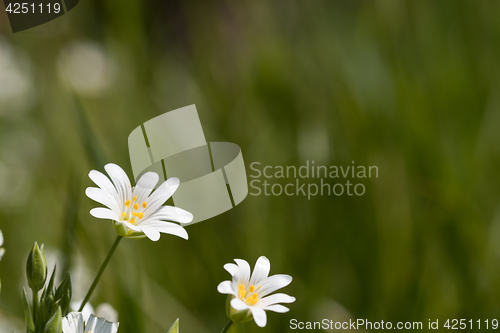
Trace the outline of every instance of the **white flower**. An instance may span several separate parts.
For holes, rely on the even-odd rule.
[[[5,252],[5,249],[1,247],[3,244],[4,240],[2,231],[0,230],[0,260],[1,260]]]
[[[81,313],[83,320],[84,321],[88,321],[90,317],[93,313],[95,313],[94,309],[90,302],[87,302],[82,310],[83,311],[78,311],[80,306],[82,302],[82,300],[78,301],[73,301],[70,303],[70,307],[71,311]]]
[[[99,318],[92,315],[85,324],[82,313],[74,312],[70,312],[68,316],[62,319],[62,329],[63,333],[116,333],[118,329],[119,323],[112,323],[107,321],[103,318]]]
[[[231,308],[228,312],[228,316],[235,322],[243,322],[249,320],[253,317],[257,325],[261,327],[265,326],[267,322],[266,310],[282,313],[289,311],[289,309],[277,303],[290,303],[295,301],[294,297],[281,293],[275,294],[268,296],[269,294],[290,284],[293,278],[288,275],[275,275],[268,277],[270,270],[270,262],[266,257],[262,256],[257,261],[252,276],[250,270],[250,266],[247,261],[239,259],[235,259],[237,265],[230,263],[223,266],[233,277],[232,281],[225,281],[219,284],[218,291],[223,294],[228,294],[232,296],[230,303]]]
[[[188,235],[185,229],[180,225],[165,221],[173,221],[183,223],[189,223],[194,219],[192,214],[180,208],[169,206],[162,206],[165,201],[169,199],[179,186],[179,178],[170,178],[157,187],[156,191],[152,192],[160,177],[155,172],[147,172],[140,178],[135,187],[132,187],[128,177],[122,168],[115,164],[106,164],[105,169],[112,181],[100,172],[93,170],[88,174],[91,179],[100,188],[90,187],[86,189],[86,196],[104,205],[108,208],[95,208],[90,211],[91,215],[97,218],[112,220],[113,224],[118,235],[130,238],[142,238],[146,236],[156,242],[160,237],[160,232],[175,235],[187,239]]]
[[[90,302],[87,302],[81,312],[84,321],[88,321],[88,320],[94,312],[98,317],[103,318],[111,322],[118,322],[118,313],[116,309],[108,303],[103,303],[98,306],[94,311],[94,309]],[[70,306],[71,310],[77,312],[82,302],[82,300],[78,301],[71,301]]]

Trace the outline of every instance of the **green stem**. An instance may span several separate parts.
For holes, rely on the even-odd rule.
[[[108,254],[106,258],[102,264],[99,271],[96,276],[79,309],[79,312],[81,312],[86,304],[89,300],[97,285],[104,271],[108,264],[123,236],[117,236],[117,237]]]
[[[221,333],[224,333],[228,332],[228,331],[232,325],[233,323],[233,321],[231,320],[229,320],[225,327],[223,329]]]
[[[37,316],[39,299],[38,298],[38,291],[36,290],[32,290],[33,308],[33,315],[32,313],[33,319],[34,326],[37,327]]]

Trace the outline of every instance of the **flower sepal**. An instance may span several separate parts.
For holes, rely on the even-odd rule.
[[[179,320],[178,318],[170,328],[168,332],[166,333],[179,333]]]
[[[252,320],[253,318],[252,314],[250,310],[251,309],[239,310],[234,309],[231,305],[231,301],[236,297],[232,295],[228,295],[227,299],[226,300],[226,314],[229,319],[235,323],[244,323]]]
[[[141,239],[146,237],[146,235],[142,232],[136,231],[129,228],[123,223],[114,221],[111,221],[114,229],[118,236],[121,236],[132,239]]]

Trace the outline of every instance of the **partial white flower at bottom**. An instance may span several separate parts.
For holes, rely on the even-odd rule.
[[[94,309],[90,302],[87,302],[84,307],[82,311],[79,313],[81,313],[83,317],[82,317],[85,322],[89,319],[92,314],[95,313]],[[75,312],[79,312],[79,308],[82,302],[82,300],[78,301],[73,301],[70,303],[70,307],[71,311]]]
[[[92,314],[94,314],[98,317],[103,318],[111,322],[118,322],[118,312],[113,306],[108,303],[101,303],[95,310],[89,301],[88,301],[81,312],[83,316],[83,320],[86,321],[89,319]],[[70,303],[70,307],[72,311],[77,312],[82,302],[82,300],[78,301],[74,301]]]
[[[98,318],[92,315],[90,317],[85,323],[82,313],[74,312],[70,312],[68,316],[62,319],[62,327],[63,333],[116,333],[118,329],[118,323],[112,323],[107,321],[103,318]]]
[[[0,260],[1,260],[5,252],[5,249],[1,247],[3,244],[4,240],[3,235],[1,230],[0,230]]]
[[[118,313],[116,309],[111,305],[108,303],[102,303],[96,308],[96,312],[95,312],[98,317],[102,317],[111,322],[117,322],[118,320]]]
[[[292,280],[292,276],[280,274],[269,276],[270,268],[270,262],[266,257],[262,256],[257,260],[252,276],[250,266],[247,261],[240,259],[235,259],[236,264],[229,263],[223,266],[232,276],[232,281],[225,281],[219,284],[218,289],[220,293],[229,295],[229,301],[227,311],[228,317],[235,322],[246,322],[253,318],[259,327],[265,327],[267,322],[266,310],[282,313],[289,311],[288,308],[277,303],[291,303],[295,301],[294,297],[281,293],[274,294],[269,296],[268,295],[290,284]]]

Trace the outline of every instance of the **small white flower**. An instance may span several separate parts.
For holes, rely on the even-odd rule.
[[[179,186],[179,178],[170,178],[157,187],[156,191],[152,192],[160,177],[155,172],[147,172],[139,179],[135,187],[131,186],[130,180],[122,168],[115,164],[106,164],[105,169],[112,181],[100,172],[93,170],[88,174],[91,179],[100,188],[90,187],[86,189],[86,195],[93,200],[106,206],[108,208],[95,208],[90,211],[91,215],[97,218],[112,220],[113,224],[118,235],[130,238],[142,238],[146,236],[156,242],[160,237],[160,233],[167,233],[188,239],[188,235],[185,229],[180,225],[165,221],[173,221],[183,223],[189,223],[194,219],[192,214],[180,208],[169,206],[162,206],[165,201],[169,199]]]
[[[223,266],[233,277],[232,281],[225,281],[219,284],[218,291],[223,294],[229,294],[231,298],[230,304],[231,308],[228,312],[228,316],[235,322],[243,322],[251,319],[251,315],[258,326],[262,327],[266,326],[267,321],[266,310],[282,313],[289,311],[289,309],[277,303],[291,303],[295,301],[294,297],[281,293],[275,294],[268,296],[269,294],[290,284],[292,280],[292,276],[279,274],[277,275],[269,276],[270,268],[270,262],[266,257],[262,256],[257,260],[252,276],[250,266],[247,261],[239,259],[235,259],[237,265],[230,263]]]
[[[96,316],[103,318],[111,322],[118,322],[118,313],[116,309],[108,303],[103,303],[98,306],[94,311],[94,309],[90,302],[87,302],[81,312],[84,321],[88,321],[92,314],[96,313]],[[72,311],[77,312],[83,300],[73,301],[69,304]]]
[[[90,302],[87,302],[82,310],[83,311],[78,311],[80,306],[82,302],[82,300],[78,301],[72,301],[70,304],[70,308],[72,312],[77,312],[81,313],[84,322],[88,321],[91,316],[95,311],[93,307]]]
[[[0,260],[1,260],[5,252],[5,249],[1,247],[3,245],[4,241],[3,234],[1,230],[0,229]]]
[[[87,322],[85,322],[82,313],[74,312],[70,312],[68,316],[62,319],[62,329],[63,333],[116,333],[118,329],[119,323],[112,323],[107,321],[103,318],[99,318],[91,315]]]

